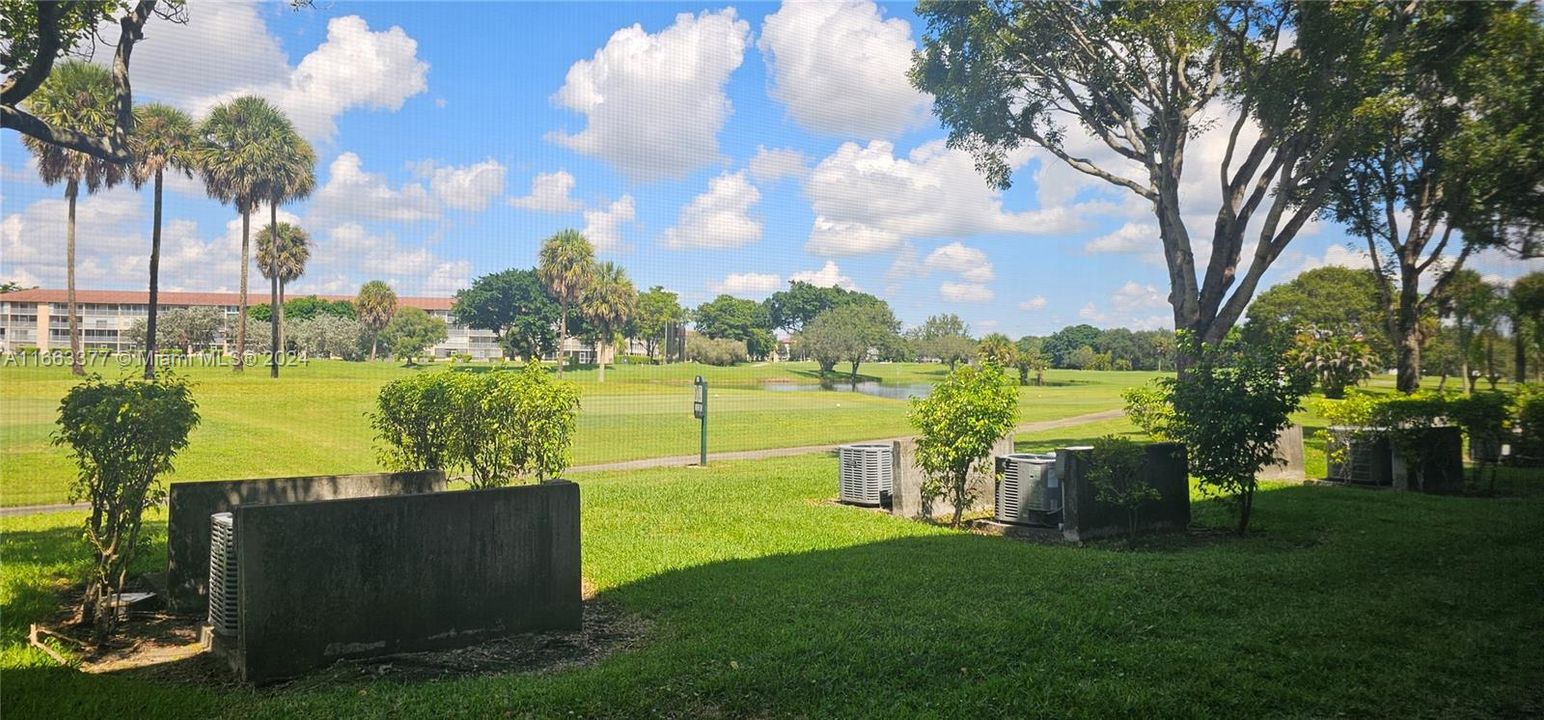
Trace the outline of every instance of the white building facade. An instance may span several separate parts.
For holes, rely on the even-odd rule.
[[[67,351],[70,347],[66,290],[34,289],[0,294],[0,351],[11,352],[34,349],[41,351]],[[146,319],[148,312],[148,291],[77,290],[77,314],[84,349],[131,353],[139,348],[129,339],[129,329],[138,321]],[[500,358],[503,350],[493,332],[460,325],[451,314],[452,297],[398,297],[398,307],[416,307],[447,322],[447,339],[431,349],[436,359],[464,355],[480,360]],[[159,292],[157,303],[161,312],[179,308],[214,307],[225,315],[228,327],[233,325],[239,310],[239,295],[235,292]],[[595,361],[595,348],[573,337],[564,342],[564,352],[582,364]],[[352,296],[317,295],[312,297],[330,301],[354,301]],[[248,295],[250,304],[260,304],[267,299],[266,293],[253,293]],[[216,342],[224,346],[228,343],[222,332]]]

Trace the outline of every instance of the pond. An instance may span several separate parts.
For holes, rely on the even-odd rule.
[[[844,381],[823,381],[818,384],[783,382],[765,383],[761,385],[762,389],[775,392],[853,392],[890,399],[903,400],[913,397],[926,397],[930,392],[933,385],[925,383],[884,383],[873,381],[848,382]]]

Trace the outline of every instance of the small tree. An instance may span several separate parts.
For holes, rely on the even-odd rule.
[[[1126,511],[1128,522],[1128,542],[1135,542],[1138,525],[1138,514],[1142,504],[1160,498],[1158,490],[1145,480],[1141,473],[1144,450],[1141,445],[1130,440],[1110,435],[1094,441],[1086,477],[1095,490],[1098,501],[1119,507]]]
[[[1125,403],[1124,411],[1127,417],[1148,436],[1156,440],[1169,440],[1169,426],[1173,419],[1174,411],[1171,395],[1171,387],[1160,380],[1152,382],[1144,386],[1130,387],[1122,390],[1121,395]]]
[[[1175,411],[1168,433],[1187,446],[1191,474],[1199,477],[1204,489],[1231,501],[1237,514],[1239,535],[1247,532],[1257,483],[1256,474],[1267,464],[1279,462],[1275,450],[1278,433],[1290,424],[1289,415],[1299,407],[1301,397],[1310,390],[1311,378],[1295,366],[1284,364],[1275,348],[1242,343],[1235,336],[1217,346],[1203,345],[1188,337],[1183,338],[1196,363],[1178,379],[1166,379]]]
[[[407,365],[413,365],[417,357],[430,347],[445,340],[448,336],[447,326],[444,320],[430,315],[420,308],[408,307],[399,310],[381,332],[380,339],[386,343],[394,356],[405,361]]]
[[[995,443],[1014,428],[1018,415],[1018,391],[1009,377],[995,365],[963,366],[954,370],[924,398],[913,398],[908,418],[919,434],[917,442],[917,462],[928,478],[923,487],[923,496],[929,500],[945,496],[955,506],[950,527],[958,527],[964,508],[975,499],[968,486],[969,474],[988,459]]]
[[[687,356],[690,361],[716,366],[730,366],[748,359],[745,343],[730,339],[714,339],[692,334],[687,340],[686,347]]]
[[[68,391],[61,404],[53,445],[68,446],[80,471],[70,489],[70,501],[86,500],[91,505],[83,535],[93,554],[93,567],[79,611],[79,622],[93,625],[99,641],[110,632],[115,617],[109,603],[123,589],[128,569],[139,549],[143,510],[159,503],[166,494],[158,479],[172,470],[174,456],[188,444],[188,436],[200,419],[186,382],[166,372],[154,380],[126,379],[107,381],[95,376]]]
[[[1049,361],[1042,351],[1042,340],[1036,337],[1026,336],[1019,339],[1016,345],[1016,360],[1015,365],[1018,371],[1020,385],[1028,385],[1030,373],[1034,372],[1034,384],[1039,386],[1044,384],[1044,373],[1049,365]]]

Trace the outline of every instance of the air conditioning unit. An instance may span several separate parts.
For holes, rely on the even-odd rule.
[[[995,496],[995,517],[999,522],[1015,524],[1048,525],[1053,523],[1052,516],[1062,509],[1062,488],[1055,467],[1055,454],[1018,453],[1000,457],[998,461],[999,475]]]
[[[236,546],[233,517],[232,513],[225,512],[211,515],[211,528],[210,565],[208,583],[209,622],[215,633],[226,636],[236,636],[238,628],[238,574]]]
[[[874,507],[880,506],[889,502],[892,495],[894,474],[893,463],[893,446],[889,444],[857,444],[838,447],[838,453],[840,465],[839,488],[839,499],[842,503]]]

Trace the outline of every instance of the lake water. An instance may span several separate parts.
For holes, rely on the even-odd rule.
[[[817,384],[793,383],[765,383],[761,385],[762,389],[775,392],[853,392],[890,399],[905,400],[911,397],[925,397],[930,393],[932,385],[924,383],[883,383],[871,381],[863,381],[855,383],[836,381]]]

